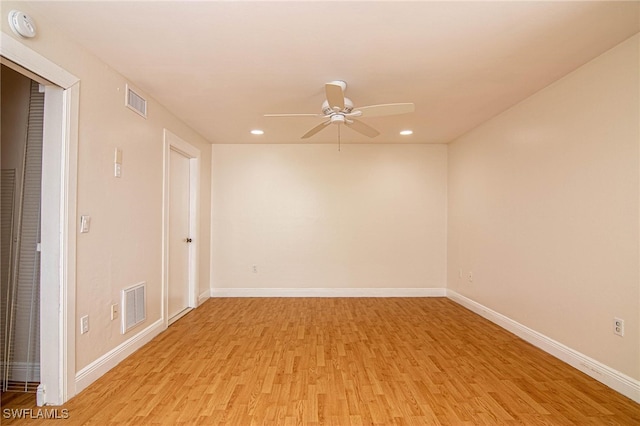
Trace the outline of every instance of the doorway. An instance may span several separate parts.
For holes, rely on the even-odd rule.
[[[0,72],[2,82],[1,103],[2,119],[0,197],[1,246],[0,253],[0,290],[2,307],[0,318],[0,362],[2,391],[27,392],[35,393],[40,382],[40,232],[43,133],[44,113],[44,87],[37,82],[3,65]]]
[[[197,298],[198,278],[197,274],[198,262],[198,196],[200,151],[194,147],[165,129],[164,138],[164,198],[163,220],[164,230],[163,234],[164,296],[164,318],[167,326],[176,321],[197,306]]]
[[[189,231],[189,179],[190,159],[182,153],[170,147],[169,172],[169,258],[168,267],[169,271],[168,288],[168,311],[169,323],[173,322],[189,311],[189,246],[193,239]]]

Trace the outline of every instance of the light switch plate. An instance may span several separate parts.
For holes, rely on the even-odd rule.
[[[121,176],[122,158],[122,149],[118,148],[115,149],[114,162],[114,176],[118,178],[122,177]]]
[[[86,315],[80,318],[80,333],[83,334],[87,333],[89,330],[89,317],[90,316]]]
[[[82,215],[81,217],[81,221],[80,232],[83,233],[88,233],[90,229],[90,225],[91,217],[87,215]]]

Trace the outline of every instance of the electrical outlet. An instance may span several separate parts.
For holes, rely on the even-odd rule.
[[[111,307],[111,320],[116,320],[118,317],[118,304],[112,304]]]
[[[473,282],[473,272],[471,271],[469,271],[468,276],[468,280],[469,282]]]
[[[252,267],[252,271],[253,273],[257,273],[258,272],[257,267],[258,266],[254,264]]]
[[[80,318],[80,333],[83,334],[87,333],[89,330],[89,317],[90,316],[86,315]]]
[[[614,318],[614,326],[613,333],[617,335],[623,337],[624,335],[624,320],[619,318]]]

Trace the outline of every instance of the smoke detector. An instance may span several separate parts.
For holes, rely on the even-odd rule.
[[[8,19],[10,27],[14,33],[22,37],[27,38],[33,38],[36,34],[36,28],[35,23],[31,17],[25,13],[17,10],[11,10],[8,15]]]

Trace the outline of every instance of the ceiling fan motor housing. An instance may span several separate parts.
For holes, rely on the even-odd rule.
[[[350,99],[345,97],[344,100],[345,108],[342,110],[337,112],[343,113],[350,113],[353,109],[353,103]],[[330,115],[334,113],[336,113],[330,106],[327,100],[325,100],[322,105],[322,110],[325,115]]]

